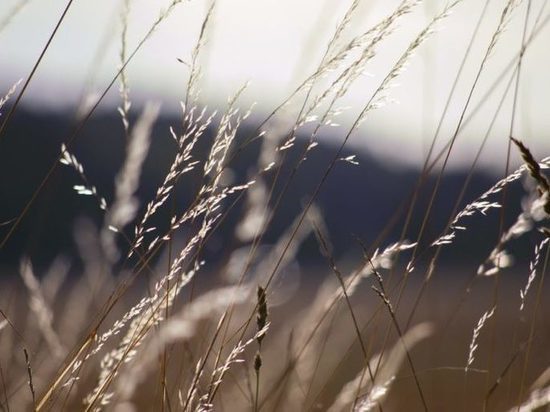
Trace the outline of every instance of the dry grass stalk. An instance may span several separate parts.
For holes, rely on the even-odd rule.
[[[258,344],[258,350],[254,359],[254,369],[256,376],[256,385],[254,410],[258,411],[260,392],[260,370],[262,366],[262,359],[261,354],[262,342],[265,336],[265,333],[259,334],[262,331],[266,329],[268,314],[267,301],[265,289],[258,285],[257,292],[257,334],[256,340]]]
[[[382,403],[388,392],[406,356],[403,344],[397,341],[390,350],[383,353],[376,354],[369,360],[371,364],[380,364],[382,365],[377,374],[376,378],[379,384],[375,384],[370,380],[365,380],[365,374],[363,369],[358,373],[355,378],[345,384],[335,400],[328,410],[332,412],[341,411],[355,402],[355,407],[354,411],[366,411],[371,410]],[[404,334],[403,338],[407,348],[412,349],[416,344],[429,337],[433,332],[433,328],[430,324],[425,323],[414,326]],[[359,387],[361,395],[357,402],[355,398]]]
[[[36,410],[36,396],[33,381],[33,373],[28,352],[26,348],[22,349],[24,350],[25,362],[27,367],[28,385],[32,396],[32,400],[33,410]]]
[[[356,337],[360,340],[366,329],[360,330],[349,298],[361,280],[375,274],[379,288],[374,288],[390,315],[400,338],[388,355],[367,356],[369,349],[361,342],[365,362],[375,359],[380,368],[365,380],[365,370],[342,388],[330,409],[339,410],[350,406],[357,411],[369,410],[383,402],[406,356],[425,408],[426,403],[409,350],[432,332],[430,327],[421,324],[403,333],[378,270],[391,268],[398,253],[416,246],[407,242],[394,243],[381,252],[377,249],[368,264],[346,277],[341,272],[320,229],[316,228],[318,239],[339,284],[328,293],[320,293],[305,315],[281,325],[281,332],[269,335],[275,339],[286,339],[287,332],[296,326],[304,336],[297,351],[289,344],[289,361],[281,374],[261,365],[274,354],[262,342],[268,327],[267,293],[278,271],[294,261],[299,246],[311,231],[302,227],[303,218],[314,212],[314,200],[336,161],[357,164],[355,157],[341,154],[347,140],[371,111],[387,103],[389,89],[434,28],[460,1],[453,1],[419,33],[384,79],[361,112],[320,182],[304,211],[281,236],[264,259],[257,256],[265,232],[277,210],[286,188],[272,207],[271,196],[277,181],[275,177],[270,190],[261,177],[275,165],[281,171],[287,152],[296,145],[299,127],[317,122],[302,155],[293,169],[291,177],[315,146],[318,132],[326,126],[337,126],[333,119],[344,109],[335,107],[377,52],[377,48],[394,30],[399,19],[413,10],[419,1],[403,0],[389,17],[340,46],[341,40],[359,5],[358,0],[352,2],[336,29],[316,70],[287,100],[304,90],[307,94],[303,106],[288,134],[276,127],[265,128],[255,138],[265,138],[256,170],[244,184],[226,185],[221,176],[233,159],[231,154],[239,127],[249,117],[251,110],[241,114],[236,102],[244,87],[230,98],[228,108],[221,116],[204,164],[194,157],[194,147],[216,118],[216,112],[211,113],[199,103],[201,70],[198,58],[206,43],[206,32],[212,18],[215,1],[209,5],[189,64],[190,72],[182,114],[182,131],[170,130],[178,148],[169,171],[135,228],[135,239],[130,242],[129,256],[136,252],[140,261],[129,277],[134,280],[177,233],[186,232],[186,240],[180,250],[171,251],[168,267],[157,275],[150,294],[119,314],[113,310],[115,304],[122,306],[122,295],[132,281],[123,281],[110,298],[102,295],[112,287],[111,266],[118,257],[112,230],[119,232],[136,217],[138,209],[136,194],[142,166],[150,143],[150,133],[158,110],[151,110],[131,130],[129,116],[131,106],[125,68],[135,53],[182,0],[173,0],[154,22],[133,53],[128,54],[126,40],[130,0],[124,0],[121,57],[121,99],[120,113],[128,140],[127,155],[115,185],[115,198],[105,217],[103,246],[110,258],[105,263],[100,253],[86,261],[86,278],[71,290],[68,307],[72,310],[77,299],[86,292],[94,273],[101,274],[97,289],[107,303],[85,339],[74,347],[73,353],[47,387],[35,409],[55,408],[53,401],[68,402],[75,382],[86,380],[84,369],[100,368],[94,388],[87,388],[86,408],[140,408],[134,402],[138,389],[148,379],[156,361],[169,343],[197,338],[199,321],[212,320],[220,311],[224,312],[206,351],[199,347],[200,359],[188,363],[197,367],[180,380],[173,381],[181,410],[213,411],[217,402],[233,406],[225,397],[246,381],[246,377],[225,392],[220,391],[232,365],[250,360],[244,369],[257,373],[255,400],[251,382],[249,392],[239,395],[246,406],[259,410],[268,402],[294,408],[309,401],[309,390],[303,390],[301,377],[311,386],[325,352],[315,347],[321,331],[326,333],[325,344],[337,329],[331,329],[338,321],[337,308],[343,296],[353,319]],[[223,207],[226,199],[249,193],[249,209],[238,237],[244,242],[253,242],[238,284],[249,271],[254,283],[265,284],[266,288],[258,288],[256,309],[249,318],[238,311],[231,323],[233,305],[244,300],[248,294],[237,288],[219,289],[198,298],[171,317],[170,312],[182,290],[194,277],[204,263],[200,259],[205,242],[224,220]],[[488,199],[528,170],[535,179],[543,196],[526,209],[502,239],[503,243],[526,230],[538,207],[550,212],[549,181],[540,170],[550,162],[537,163],[524,145],[515,140],[526,163],[520,170],[505,178],[458,214],[447,232],[431,246],[451,245],[458,230],[466,230],[459,220],[475,213],[486,213],[501,205]],[[180,178],[201,165],[203,184],[192,204],[178,215],[172,214],[168,229],[163,235],[150,225],[150,219],[170,199]],[[33,274],[22,275],[33,299],[40,302],[31,310],[51,348],[58,346],[47,333],[54,334],[51,304],[60,289],[65,274],[59,273],[40,284]],[[74,187],[81,194],[95,196],[104,210],[108,204],[87,181],[83,167],[64,145],[60,160],[75,169],[85,184]],[[513,10],[522,2],[509,0],[482,64],[482,68],[510,20]],[[479,333],[494,311],[487,311],[474,329],[465,370],[471,372]],[[535,276],[541,250],[548,238],[537,244],[526,287],[520,291],[523,309],[525,297]],[[489,261],[499,269],[507,257],[505,250],[500,246],[492,251]],[[93,307],[95,293],[89,293],[80,303],[80,317]],[[334,78],[316,94],[319,83],[332,70],[336,71]],[[25,350],[27,368],[34,405],[35,399],[29,357]],[[256,335],[245,340],[248,325],[256,318]],[[35,358],[35,376],[48,375]],[[255,357],[245,351],[254,341],[259,346]],[[103,324],[108,314],[113,316],[113,323],[105,332]],[[300,401],[288,387],[304,391]],[[0,108],[15,91],[15,86],[0,102]],[[314,113],[330,98],[323,114]],[[108,342],[114,345],[97,361]],[[334,322],[327,326],[323,323],[330,313]],[[264,390],[268,382],[275,382],[273,391]],[[210,385],[202,385],[209,369]],[[208,355],[217,352],[214,366]],[[260,397],[260,370],[262,374],[262,401]],[[542,390],[536,395],[540,401],[545,395]],[[6,319],[0,325],[0,330],[10,322]]]
[[[376,294],[381,298],[389,312],[393,324],[399,336],[399,339],[404,351],[415,382],[424,410],[427,412],[428,408],[424,394],[410,353],[410,349],[404,339],[404,335],[399,324],[393,307],[387,295],[381,275],[375,270],[374,273],[377,279],[379,287],[373,286],[372,287]]]
[[[360,344],[364,360],[368,359],[368,353],[354,312],[352,306],[342,273],[340,271],[336,265],[335,261],[330,252],[325,239],[320,229],[314,223],[315,233],[321,249],[321,252],[329,262],[329,266],[336,277],[342,290],[342,294],[344,298],[349,311],[358,340]],[[370,379],[374,382],[374,375],[369,361],[367,360],[366,368],[369,374]]]

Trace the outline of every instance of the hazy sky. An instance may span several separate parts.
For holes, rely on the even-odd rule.
[[[351,0],[217,0],[206,49],[201,58],[204,74],[202,84],[204,101],[218,106],[246,81],[252,82],[243,99],[243,106],[257,101],[256,111],[259,115],[273,108],[314,68],[338,21]],[[399,80],[400,87],[391,90],[391,97],[399,102],[375,111],[352,142],[386,156],[396,156],[409,163],[417,163],[426,151],[467,44],[483,5],[481,0],[465,0],[421,49]],[[68,15],[37,73],[23,101],[28,104],[62,107],[75,104],[87,84],[92,92],[102,90],[116,72],[119,61],[121,0],[75,0]],[[183,1],[147,42],[132,62],[128,72],[132,96],[137,108],[144,99],[163,100],[166,107],[175,107],[184,94],[188,71],[177,59],[189,60],[209,1]],[[21,0],[0,0],[0,94],[18,79],[27,76],[63,9],[67,0],[32,0],[8,21],[6,17]],[[549,29],[545,27],[526,53],[520,81],[518,115],[514,134],[529,142],[536,154],[547,155],[550,125],[550,82]],[[355,84],[352,92],[341,104],[353,107],[341,118],[342,127],[333,131],[342,133],[406,46],[446,2],[438,0],[428,0],[402,19],[398,28],[379,48],[367,75]],[[487,45],[506,1],[492,0],[478,36],[444,128],[443,141],[449,138]],[[482,75],[473,105],[478,104],[483,93],[519,50],[527,0],[516,11]],[[500,86],[466,129],[460,144],[456,148],[457,159],[466,163],[483,136],[503,90]],[[128,47],[131,51],[169,1],[131,0]],[[364,0],[347,34],[348,38],[363,31],[389,13],[400,2],[392,0]],[[484,159],[485,164],[501,165],[510,125],[511,99],[507,99],[490,140],[490,149]],[[530,30],[545,0],[534,0],[528,26]],[[108,100],[113,105],[118,102],[116,87]],[[542,11],[541,22],[549,15],[550,7]]]

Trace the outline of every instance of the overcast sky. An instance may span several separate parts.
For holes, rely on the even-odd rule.
[[[274,107],[316,66],[327,41],[351,0],[217,0],[206,49],[201,58],[204,74],[202,85],[204,102],[218,106],[247,80],[251,82],[243,100],[243,106],[257,101],[256,112],[260,115]],[[352,142],[386,156],[395,156],[408,163],[418,163],[426,151],[467,44],[483,5],[481,0],[465,0],[421,49],[399,80],[400,87],[391,90],[391,97],[398,102],[374,112]],[[74,0],[74,4],[39,69],[22,103],[58,108],[75,104],[83,90],[101,91],[117,71],[120,43],[120,24],[121,0]],[[166,108],[175,108],[184,95],[188,71],[177,59],[189,60],[209,1],[193,0],[182,2],[154,34],[132,62],[128,72],[132,96],[137,108],[145,99],[162,100]],[[18,79],[26,77],[66,4],[66,0],[32,0],[8,21],[6,17],[21,0],[0,0],[0,96]],[[526,140],[536,154],[548,155],[550,122],[550,78],[549,29],[545,26],[526,53],[522,70],[515,135]],[[359,80],[343,104],[354,107],[342,117],[340,134],[368,99],[369,95],[412,39],[446,3],[439,0],[427,0],[410,15],[402,19],[396,32],[378,49],[376,57],[368,68],[370,75]],[[444,130],[443,141],[449,138],[485,50],[506,1],[492,0],[450,111]],[[480,80],[478,92],[474,95],[473,106],[479,103],[484,92],[519,50],[527,0],[516,10],[508,28],[499,42]],[[466,164],[483,136],[503,90],[500,86],[466,129],[460,144],[455,148],[457,163]],[[169,1],[131,0],[128,48],[133,49]],[[363,0],[347,36],[360,33],[389,13],[400,2],[393,0]],[[484,157],[484,165],[502,165],[510,121],[511,100],[509,98],[490,138],[490,149]],[[527,30],[531,31],[535,17],[546,1],[534,0]],[[111,105],[117,104],[116,88],[108,99]],[[545,8],[540,21],[544,21],[550,10]]]

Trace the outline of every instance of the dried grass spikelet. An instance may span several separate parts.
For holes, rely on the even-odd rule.
[[[115,322],[111,328],[96,339],[96,347],[85,356],[83,362],[87,361],[101,350],[107,340],[120,333],[126,325],[130,322],[125,335],[118,344],[116,348],[104,355],[100,363],[101,368],[96,386],[85,398],[85,403],[89,406],[109,403],[110,395],[107,390],[113,379],[118,376],[120,366],[125,363],[129,363],[135,359],[142,344],[150,335],[151,330],[165,320],[166,310],[171,307],[175,299],[183,287],[188,284],[200,268],[198,262],[195,268],[181,275],[177,282],[172,282],[170,289],[166,291],[165,285],[167,281],[165,277],[155,285],[155,295],[143,298],[119,319]],[[75,374],[79,368],[74,367],[71,374]]]
[[[395,377],[391,377],[390,379],[385,382],[376,385],[372,387],[368,394],[362,396],[358,398],[357,402],[353,410],[355,412],[367,412],[373,410],[376,406],[380,404],[386,396],[389,389],[391,385],[395,379]]]
[[[520,295],[521,301],[519,310],[522,311],[525,306],[525,301],[528,292],[537,274],[537,269],[544,246],[550,241],[550,236],[547,234],[545,238],[535,246],[534,254],[534,258],[530,261],[529,266],[530,273],[526,284],[524,288],[520,290]]]
[[[125,63],[127,59],[127,42],[128,18],[130,11],[130,0],[124,0],[122,13],[120,18],[122,27],[121,34],[121,46],[119,55],[120,61],[120,83],[119,92],[122,102],[121,106],[118,107],[118,111],[121,116],[122,121],[126,138],[129,139],[129,115],[131,106],[131,102],[129,96],[129,87],[128,83],[127,72],[125,69]]]
[[[266,289],[258,285],[257,292],[257,318],[256,316],[257,329],[256,340],[258,344],[258,349],[255,355],[253,365],[256,377],[256,386],[254,398],[254,411],[258,411],[258,406],[260,394],[260,372],[262,365],[262,357],[261,353],[262,347],[262,342],[265,336],[265,332],[267,324],[268,313],[266,293]]]
[[[198,323],[201,319],[205,319],[225,309],[232,303],[240,303],[246,300],[250,294],[250,288],[246,286],[237,287],[233,286],[214,290],[204,294],[182,309],[179,313],[174,315],[162,325],[158,331],[144,344],[140,351],[140,356],[135,358],[131,363],[126,362],[125,368],[121,373],[115,392],[119,402],[129,401],[140,383],[148,376],[148,372],[166,345],[178,341],[188,340],[195,335]]]
[[[110,394],[106,391],[114,377],[118,374],[118,369],[123,362],[127,363],[136,357],[138,346],[150,335],[150,330],[164,320],[167,309],[171,306],[182,289],[194,276],[202,264],[197,261],[194,269],[182,274],[183,264],[195,247],[203,241],[221,215],[219,214],[204,220],[200,229],[187,243],[187,244],[172,261],[169,272],[155,286],[153,296],[146,296],[120,319],[116,321],[112,328],[96,339],[96,347],[87,354],[84,361],[99,352],[106,340],[120,332],[130,320],[131,323],[125,336],[116,348],[104,356],[101,362],[101,369],[97,385],[86,398],[86,402],[89,406],[99,404],[108,404],[110,400]],[[206,212],[208,208],[204,208],[196,216]],[[220,199],[219,195],[210,197],[215,200]],[[180,279],[176,282],[170,282],[175,277]],[[71,375],[77,371],[73,368]],[[170,287],[166,288],[169,283]]]
[[[355,66],[351,72],[356,72],[356,68],[365,62],[368,55],[372,55],[374,45],[384,39],[391,31],[391,27],[398,19],[411,11],[421,1],[417,0],[403,0],[396,9],[376,25],[365,32],[355,37],[337,50],[328,50],[327,56],[318,69],[308,80],[305,84],[311,84],[316,80],[324,75],[328,72],[337,70],[345,63],[349,55],[358,49],[362,49],[361,57],[356,62]],[[353,7],[352,7],[344,18],[339,28],[337,28],[334,38],[331,42],[332,46],[336,43],[341,33],[349,23]],[[344,76],[341,80],[348,76]]]
[[[414,248],[417,243],[411,243],[405,239],[404,241],[391,244],[383,250],[376,249],[375,251],[368,261],[363,264],[359,271],[357,271],[348,276],[345,280],[347,293],[351,296],[355,291],[362,280],[368,278],[377,271],[383,269],[390,269],[393,267],[396,258],[400,252]],[[343,296],[342,291],[338,290],[335,297],[340,298]]]
[[[544,210],[550,216],[550,183],[547,177],[541,172],[541,168],[539,164],[526,146],[522,142],[517,139],[510,137],[510,138],[518,148],[524,161],[531,176],[537,183],[539,189],[539,193],[541,197],[545,196]]]
[[[227,373],[232,365],[245,362],[241,357],[241,356],[247,347],[261,336],[265,335],[269,327],[269,323],[267,323],[264,328],[256,332],[256,334],[247,340],[243,341],[238,341],[236,345],[233,347],[223,363],[219,367],[215,368],[211,375],[211,383],[208,392],[199,397],[196,387],[188,388],[193,392],[191,397],[189,399],[199,398],[199,403],[195,411],[213,411],[213,401],[216,394]],[[193,402],[189,401],[187,405],[191,406]]]
[[[537,222],[550,216],[550,183],[547,177],[542,173],[542,169],[547,167],[548,159],[544,159],[541,163],[537,162],[529,150],[522,142],[517,139],[509,137],[518,148],[524,161],[524,165],[510,176],[516,176],[526,169],[537,185],[538,199],[536,195],[528,198],[522,204],[523,211],[519,214],[514,224],[502,234],[497,245],[494,247],[489,256],[485,261],[478,269],[478,275],[491,276],[499,272],[501,268],[510,266],[512,262],[511,257],[504,248],[509,241],[531,231],[535,226]],[[530,278],[534,277],[532,267]]]
[[[173,215],[170,222],[170,227],[162,237],[158,236],[153,239],[147,246],[147,250],[150,251],[159,246],[160,243],[170,240],[175,232],[185,223],[197,218],[202,215],[210,216],[206,221],[208,228],[203,227],[201,231],[210,230],[210,226],[221,217],[221,213],[211,216],[211,214],[221,208],[223,200],[239,192],[245,191],[255,183],[255,181],[250,181],[244,184],[227,187],[222,189],[216,194],[211,194],[207,196],[203,196],[194,206],[186,211],[180,216]],[[179,258],[185,257],[181,252]],[[181,258],[177,263],[181,264]],[[172,265],[176,264],[173,261]],[[205,191],[203,195],[207,192]]]
[[[254,369],[256,372],[256,374],[258,374],[260,370],[262,365],[262,361],[261,354],[258,350],[257,352],[254,359]]]
[[[128,329],[125,335],[114,349],[104,355],[100,363],[101,369],[96,386],[86,398],[88,404],[105,402],[105,391],[111,379],[115,377],[118,372],[118,368],[123,360],[130,360],[135,357],[137,350],[142,341],[149,336],[150,330],[164,320],[167,308],[171,307],[182,288],[188,284],[202,266],[202,262],[197,262],[192,270],[181,273],[172,271],[155,284],[153,295],[144,297],[136,304],[115,321],[109,329],[94,339],[95,347],[87,353],[81,361],[75,363],[66,381],[70,380],[78,371],[80,364],[86,362],[101,351],[108,340],[120,334],[129,323]],[[170,287],[167,291],[166,285],[170,283]],[[178,281],[172,282],[177,275]]]
[[[134,229],[135,235],[134,246],[129,253],[132,255],[136,248],[142,246],[145,240],[145,235],[154,231],[156,228],[147,225],[152,216],[162,207],[171,196],[178,181],[181,177],[195,169],[199,162],[193,159],[193,151],[197,143],[207,130],[216,115],[216,110],[207,116],[207,106],[200,110],[195,106],[189,107],[182,103],[181,104],[184,128],[178,136],[172,127],[170,131],[178,147],[178,151],[163,182],[156,190],[155,198],[148,203],[144,215]]]
[[[0,110],[1,110],[4,105],[11,97],[15,92],[18,86],[22,81],[22,79],[20,79],[14,84],[12,86],[5,95],[1,98],[0,99]],[[1,112],[0,111],[0,116],[1,116]]]
[[[508,1],[502,11],[500,18],[499,24],[492,37],[486,53],[486,57],[488,57],[492,54],[497,43],[502,34],[505,32],[511,20],[513,13],[518,6],[524,1],[522,0],[508,0]],[[484,62],[488,59],[484,59]]]
[[[328,316],[344,296],[343,290],[339,282],[335,282],[333,277],[329,277],[320,287],[313,301],[309,306],[298,327],[295,327],[297,331],[296,343],[297,353],[295,362],[299,360],[297,368],[301,380],[307,382],[312,380],[318,356],[317,348],[322,344],[322,336],[327,329],[332,327],[332,322],[328,321]],[[371,259],[375,270],[391,267],[396,253],[414,246],[406,242],[392,244],[382,252],[378,251]],[[344,279],[346,292],[350,296],[357,288],[360,282],[374,273],[372,264],[368,262],[353,273]],[[289,389],[286,405],[295,405],[303,395],[302,391],[293,384]],[[356,340],[358,335],[349,336],[343,329],[341,333],[337,333],[338,345],[346,345],[350,343],[349,338]]]
[[[185,0],[171,0],[169,4],[165,7],[161,9],[157,17],[151,25],[149,29],[145,35],[142,39],[141,43],[145,42],[171,14],[175,9],[178,5],[185,3]]]
[[[97,187],[90,183],[84,171],[84,168],[82,164],[76,157],[76,156],[69,151],[65,144],[61,144],[61,156],[59,162],[74,169],[77,173],[84,184],[74,185],[73,188],[77,194],[85,196],[91,196],[95,197],[101,210],[107,210],[107,203],[104,197],[99,194]]]
[[[501,203],[490,201],[491,196],[501,192],[508,185],[520,179],[524,171],[528,169],[527,164],[524,164],[504,178],[500,180],[476,199],[468,204],[456,215],[451,224],[448,231],[433,242],[431,246],[439,246],[452,244],[458,232],[468,230],[462,221],[465,217],[472,216],[479,213],[486,215],[489,211],[502,207]],[[500,243],[505,242],[510,239],[520,235],[531,229],[530,221],[534,219],[536,221],[542,220],[544,212],[544,204],[547,198],[545,194],[530,205],[523,205],[524,212],[518,216],[518,218],[514,224],[503,236]],[[497,262],[494,258],[498,257],[499,248],[495,248],[489,257],[484,264],[480,265],[478,272],[479,275],[486,274],[494,274],[493,267],[498,267]],[[546,157],[539,162],[536,169],[542,170],[550,168],[550,157]],[[490,262],[493,265],[488,269],[485,263]]]
[[[254,104],[243,114],[240,113],[240,109],[236,107],[237,100],[248,86],[247,82],[232,96],[228,100],[228,106],[220,121],[208,158],[204,166],[204,176],[213,175],[213,180],[211,184],[212,188],[204,188],[214,192],[218,184],[221,176],[221,172],[226,158],[241,123],[251,115]]]
[[[400,4],[392,13],[366,32],[356,37],[333,56],[325,59],[324,64],[320,65],[323,71],[333,71],[343,67],[343,71],[330,84],[325,90],[316,97],[306,112],[302,117],[301,123],[306,121],[306,119],[312,115],[313,111],[323,103],[331,93],[334,93],[334,99],[331,104],[332,107],[336,100],[344,96],[357,78],[364,73],[367,64],[376,54],[376,47],[391,34],[394,29],[395,23],[403,16],[411,12],[415,6],[421,3],[417,0],[404,0]],[[346,67],[347,58],[356,48],[361,50],[359,57]],[[324,115],[322,123],[327,123],[326,115]],[[334,36],[339,35],[339,30]],[[346,22],[346,16],[343,21]]]
[[[187,85],[187,89],[185,103],[188,104],[191,102],[196,103],[199,99],[200,95],[200,91],[199,83],[202,75],[201,68],[199,64],[199,58],[200,54],[207,42],[206,32],[210,25],[211,18],[216,4],[216,0],[212,0],[209,7],[202,22],[199,35],[196,43],[191,55],[191,62],[190,64],[180,59],[177,59],[182,63],[187,65],[190,71]]]
[[[327,46],[327,55],[329,55],[332,49],[338,42],[344,32],[349,26],[352,19],[361,1],[362,0],[353,0],[340,22],[337,26],[335,31]]]
[[[105,217],[105,223],[101,235],[101,241],[106,255],[112,263],[119,255],[115,241],[115,233],[123,229],[128,223],[134,219],[138,208],[138,203],[135,193],[138,187],[142,168],[150,147],[152,128],[160,112],[160,104],[148,103],[144,109],[142,114],[131,132],[127,147],[126,157],[123,165],[115,179],[115,198]]]
[[[40,284],[38,280],[34,275],[32,265],[29,259],[22,259],[20,266],[20,274],[30,294],[30,300],[29,305],[36,318],[39,329],[47,343],[53,355],[60,358],[67,352],[62,344],[60,339],[53,327],[53,312],[47,303],[42,292]]]
[[[435,16],[425,28],[419,32],[415,39],[412,41],[385,77],[359,115],[356,122],[355,128],[359,127],[366,119],[370,112],[385,105],[388,99],[387,92],[392,86],[394,82],[402,73],[406,68],[412,58],[418,50],[421,45],[433,34],[437,26],[451,14],[453,10],[462,0],[456,0],[446,5],[442,12]]]
[[[471,342],[470,342],[468,355],[465,370],[467,373],[469,368],[472,365],[475,359],[475,353],[477,349],[478,345],[477,340],[484,326],[488,319],[492,317],[495,311],[495,306],[492,309],[485,312],[480,318],[476,326],[473,331],[472,338]]]

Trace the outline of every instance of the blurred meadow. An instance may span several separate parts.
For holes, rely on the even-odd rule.
[[[161,1],[3,0],[0,6],[0,402],[1,410],[226,411],[469,411],[546,410],[550,404],[550,338],[547,272],[550,248],[549,68],[550,10],[547,0],[426,1],[326,0],[165,0]]]

